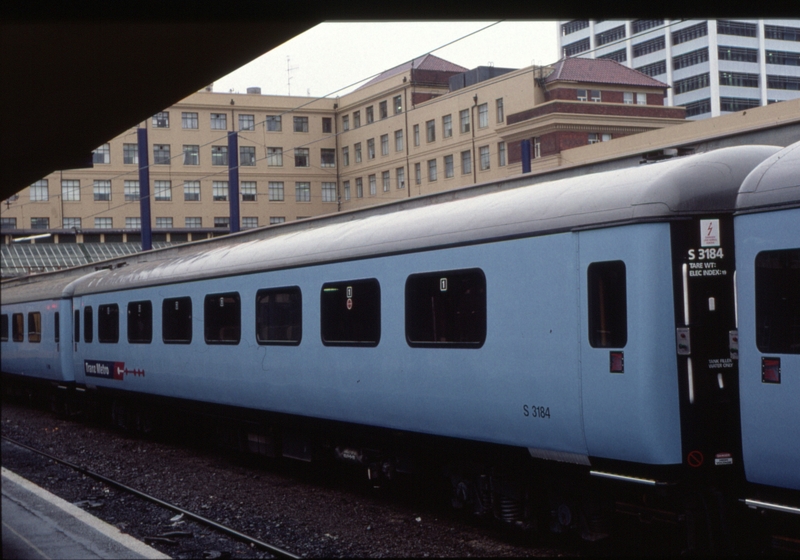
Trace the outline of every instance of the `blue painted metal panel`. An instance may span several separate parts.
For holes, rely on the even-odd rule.
[[[737,216],[735,221],[739,331],[739,365],[743,455],[747,480],[751,482],[800,490],[800,354],[762,354],[756,344],[755,287],[755,259],[759,252],[800,247],[800,209],[794,209]],[[762,382],[762,357],[780,357],[781,382],[777,384]]]
[[[2,342],[2,371],[50,381],[64,381],[60,358],[54,336],[55,332],[54,312],[58,310],[58,300],[46,300],[29,303],[20,303],[3,305],[2,311],[9,316],[9,340]],[[41,329],[40,342],[30,342],[28,330],[28,314],[32,312],[39,312],[41,316]],[[23,341],[13,341],[11,321],[14,313],[22,313],[24,318]]]
[[[675,346],[674,315],[670,253],[670,234],[668,224],[642,224],[580,233],[580,251],[581,321],[580,334],[583,410],[587,446],[591,456],[654,464],[681,464],[680,414]],[[624,348],[593,348],[588,341],[587,269],[591,262],[623,260],[626,269],[627,303],[627,341]],[[610,373],[610,351],[624,351],[624,373]]]

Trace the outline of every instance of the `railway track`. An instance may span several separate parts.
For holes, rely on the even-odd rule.
[[[137,497],[177,513],[181,519],[190,519],[238,541],[267,552],[273,557],[283,559],[298,559],[302,557],[256,538],[250,536],[198,514],[129,486],[113,479],[39,449],[30,446],[6,436],[0,436],[5,441],[65,466],[79,473],[122,491],[127,494]],[[173,543],[172,537],[186,536],[184,531],[174,531],[157,537],[145,537],[144,541],[150,544],[159,543]]]

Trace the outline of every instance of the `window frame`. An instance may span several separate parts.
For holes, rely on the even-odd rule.
[[[295,346],[300,345],[302,340],[302,292],[299,286],[289,286],[285,287],[267,288],[258,290],[255,297],[255,337],[258,345]],[[270,325],[268,320],[266,325],[262,324],[263,314],[262,297],[274,295],[288,295],[290,301],[286,302],[288,310],[281,317],[288,316],[289,320],[295,321],[282,325]],[[289,329],[284,338],[262,338],[263,329],[267,329],[267,337],[272,330],[279,329]],[[279,305],[278,301],[273,305]]]
[[[596,348],[622,349],[627,345],[628,334],[627,272],[625,262],[621,260],[596,261],[589,264],[586,269],[587,287],[587,336],[591,347]],[[610,309],[617,314],[608,321],[606,309]],[[610,289],[607,293],[605,289],[607,285]]]
[[[325,282],[320,289],[320,337],[324,346],[376,347],[380,344],[381,332],[381,290],[379,281],[375,278],[364,278],[360,279]],[[331,323],[336,319],[342,317],[347,318],[347,314],[354,310],[358,313],[362,313],[362,317],[357,317],[353,314],[352,321],[357,321],[365,316],[368,321],[363,321],[357,327],[353,327],[352,323],[345,324],[341,319],[338,323],[338,332],[333,332],[337,325]],[[340,339],[334,336],[345,330],[349,331],[345,335],[356,335],[371,331],[372,336],[368,339],[362,336],[357,341],[355,337]],[[367,301],[366,311],[361,312],[361,307],[355,296],[360,296],[365,287],[367,292],[364,297]],[[340,306],[343,302],[346,310],[343,314]],[[350,309],[347,309],[347,299],[351,301]],[[373,305],[377,299],[377,308]],[[344,296],[343,301],[340,294]]]
[[[239,292],[224,292],[218,293],[208,294],[204,296],[203,315],[203,322],[204,340],[207,345],[238,345],[241,340],[241,298]],[[213,303],[220,298],[230,298],[236,306],[235,310],[231,313],[236,319],[236,324],[231,323],[219,324],[219,322],[212,325],[209,310],[217,308]],[[233,326],[233,330],[228,337],[223,336],[223,330]],[[219,338],[208,338],[215,331],[219,331]]]
[[[189,344],[192,342],[193,332],[192,298],[188,296],[181,296],[177,297],[165,298],[162,301],[162,342],[165,344]],[[182,330],[185,334],[188,330],[188,338],[171,338],[179,330]],[[188,329],[185,324],[181,329],[175,328],[174,323],[181,320],[188,321]],[[180,310],[180,304],[188,302],[188,320],[186,317],[186,308]],[[176,319],[175,309],[183,311]],[[177,303],[179,307],[173,308],[173,303]]]
[[[115,303],[111,304],[102,304],[98,306],[98,343],[119,343],[119,306]]]

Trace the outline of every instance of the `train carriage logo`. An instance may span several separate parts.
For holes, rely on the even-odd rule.
[[[93,377],[118,380],[123,380],[126,375],[144,376],[146,372],[142,369],[127,369],[124,362],[117,362],[93,360],[84,360],[84,371],[87,377]]]

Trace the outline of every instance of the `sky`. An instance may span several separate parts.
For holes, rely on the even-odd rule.
[[[353,90],[374,75],[432,51],[434,55],[470,69],[480,66],[493,66],[507,68],[522,68],[537,64],[547,64],[557,61],[557,23],[552,21],[482,21],[426,22],[330,22],[322,23],[214,82],[214,92],[246,93],[248,87],[261,87],[261,94],[323,97],[341,95]]]

